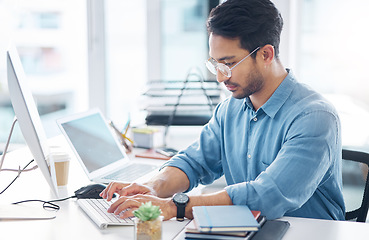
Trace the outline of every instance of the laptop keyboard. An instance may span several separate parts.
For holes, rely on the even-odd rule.
[[[112,202],[108,202],[104,199],[78,199],[77,202],[79,205],[94,222],[101,228],[105,228],[110,225],[134,225],[134,222],[132,218],[121,219],[117,216],[112,213],[108,213],[107,210],[110,206]]]
[[[157,166],[146,164],[132,164],[118,171],[112,173],[102,178],[104,179],[111,180],[124,181],[131,182],[157,168]]]

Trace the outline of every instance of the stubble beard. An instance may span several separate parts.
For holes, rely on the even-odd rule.
[[[256,70],[253,71],[248,74],[248,76],[244,80],[249,82],[247,86],[241,89],[240,88],[240,93],[236,93],[239,91],[232,92],[232,96],[237,99],[242,99],[250,96],[258,92],[263,88],[264,84],[264,80],[261,74]],[[238,87],[240,87],[239,84]]]

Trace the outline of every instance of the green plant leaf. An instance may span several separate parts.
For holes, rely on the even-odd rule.
[[[148,202],[140,204],[142,205],[138,209],[134,211],[133,212],[134,216],[138,218],[143,221],[153,220],[154,219],[158,218],[162,212],[159,207],[159,206],[152,205],[151,201]]]

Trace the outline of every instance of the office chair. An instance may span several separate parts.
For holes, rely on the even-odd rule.
[[[367,174],[366,179],[364,191],[362,200],[361,205],[360,207],[354,210],[346,212],[345,219],[348,220],[352,220],[356,219],[356,222],[366,222],[369,204],[369,174]],[[364,152],[349,150],[343,149],[342,152],[342,159],[345,160],[357,162],[365,164],[369,167],[369,154]]]

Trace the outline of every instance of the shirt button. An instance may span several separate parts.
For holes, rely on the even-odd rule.
[[[256,116],[254,119],[253,117],[253,121],[257,122],[256,121],[258,120]]]
[[[249,153],[248,158],[251,159],[251,155]]]

